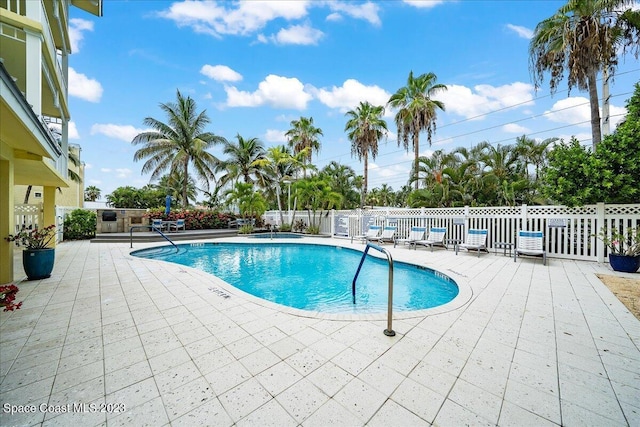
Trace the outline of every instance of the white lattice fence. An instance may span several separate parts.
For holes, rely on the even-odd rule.
[[[390,208],[366,210],[340,211],[333,211],[330,220],[324,217],[321,226],[321,233],[344,237],[350,237],[364,234],[370,225],[394,225],[398,227],[397,237],[403,238],[407,237],[412,226],[435,227],[447,227],[447,239],[465,240],[466,231],[470,228],[480,228],[488,230],[487,242],[490,249],[497,242],[515,243],[518,230],[543,231],[545,238],[545,247],[549,257],[583,260],[605,261],[607,255],[606,248],[596,235],[605,226],[609,233],[614,228],[624,233],[629,228],[640,227],[640,204],[618,205],[597,204],[571,208],[563,206],[470,207],[426,209],[410,209]],[[298,213],[296,218],[306,218],[306,213]],[[458,225],[462,221],[465,225]]]
[[[37,204],[18,204],[14,206],[14,219],[16,232],[22,229],[36,229],[42,227],[43,221],[43,206],[41,202]]]

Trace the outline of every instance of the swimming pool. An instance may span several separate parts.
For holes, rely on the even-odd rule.
[[[388,265],[386,259],[368,256],[358,278],[356,289],[356,305],[352,303],[351,284],[363,253],[352,249],[334,246],[310,244],[270,243],[255,244],[235,243],[209,243],[181,244],[177,253],[173,247],[161,247],[139,250],[131,253],[135,256],[162,260],[197,268],[215,275],[230,284],[246,292],[269,301],[295,308],[328,313],[384,313],[387,309],[388,287]],[[434,270],[396,261],[394,265],[394,290],[393,303],[394,311],[411,311],[435,307],[448,303],[458,295],[459,289],[455,282],[447,276]]]

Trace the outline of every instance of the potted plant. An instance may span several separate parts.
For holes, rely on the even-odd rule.
[[[23,266],[26,274],[29,280],[36,280],[50,277],[53,268],[55,257],[55,248],[48,247],[55,237],[55,225],[51,225],[40,229],[23,229],[15,235],[10,235],[5,239],[11,242],[15,242],[17,246],[23,246]]]
[[[0,286],[0,307],[4,307],[4,311],[13,311],[21,308],[22,302],[16,303],[14,301],[17,293],[19,289],[16,285],[12,284]]]
[[[597,237],[604,242],[608,249],[610,266],[616,271],[635,273],[640,267],[640,227],[636,228],[627,228],[626,232],[621,233],[616,228],[612,228],[609,234],[604,226]]]

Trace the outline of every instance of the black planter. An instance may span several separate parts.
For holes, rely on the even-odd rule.
[[[36,280],[50,277],[54,265],[55,255],[55,248],[47,248],[43,249],[27,249],[23,250],[23,267],[29,280]]]
[[[634,273],[640,268],[640,255],[636,256],[632,256],[613,254],[609,254],[609,261],[611,266],[614,271]]]

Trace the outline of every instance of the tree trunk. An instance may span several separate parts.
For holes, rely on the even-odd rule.
[[[366,200],[366,196],[368,189],[368,156],[366,152],[365,151],[364,158],[364,177],[363,190],[361,193],[361,197],[360,208],[362,209],[364,205]]]
[[[413,164],[414,172],[414,180],[415,190],[418,190],[419,186],[418,176],[419,164],[419,133],[416,131],[413,135],[414,158],[414,166]]]
[[[602,137],[601,134],[601,128],[598,98],[596,76],[596,72],[590,72],[588,78],[588,84],[591,115],[592,141],[593,151],[595,152],[596,147],[600,142]]]
[[[188,184],[188,158],[185,162],[184,167],[184,174],[183,195],[183,207],[185,210],[188,206],[187,192]]]
[[[279,212],[280,222],[281,225],[284,224],[284,221],[281,203],[280,190],[280,183],[278,183],[276,189],[277,203]]]
[[[32,188],[32,185],[28,185],[25,195],[24,201],[23,204],[28,204],[28,202]]]

